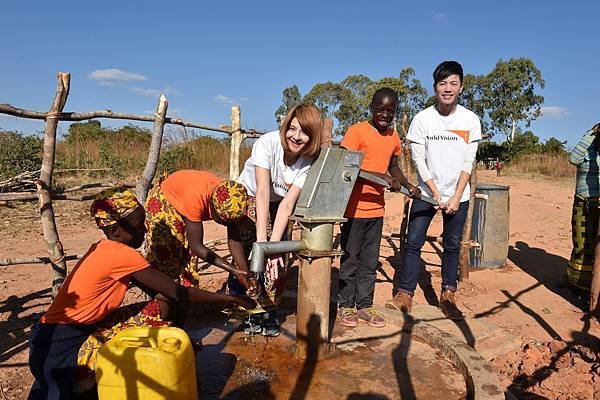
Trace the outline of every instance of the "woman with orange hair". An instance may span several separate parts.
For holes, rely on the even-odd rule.
[[[323,125],[320,111],[315,106],[302,104],[294,107],[288,111],[279,130],[270,132],[260,137],[254,144],[251,156],[247,161],[238,180],[249,194],[248,219],[236,226],[229,226],[230,249],[236,247],[243,248],[245,257],[236,257],[241,251],[232,252],[234,261],[241,270],[248,270],[248,260],[253,242],[284,241],[288,220],[294,209],[314,156],[318,153],[322,143]],[[257,301],[267,312],[262,315],[253,315],[254,323],[250,323],[245,330],[247,334],[260,333],[267,336],[277,336],[279,332],[279,323],[276,317],[276,309],[281,297],[285,282],[285,267],[281,254],[268,258],[265,273],[258,277],[260,293]],[[231,275],[228,284],[230,294],[239,294],[243,290]],[[268,233],[269,219],[271,224],[270,237]]]

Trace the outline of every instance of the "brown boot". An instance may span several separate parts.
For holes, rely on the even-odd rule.
[[[463,320],[464,318],[462,313],[458,308],[456,304],[455,292],[449,290],[445,290],[441,292],[440,301],[440,308],[448,319],[455,320]]]
[[[385,307],[386,308],[394,310],[398,310],[402,312],[410,313],[412,306],[412,300],[413,296],[404,292],[400,291],[391,299],[386,302]]]

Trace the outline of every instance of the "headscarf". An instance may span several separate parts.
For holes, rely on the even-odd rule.
[[[224,180],[214,187],[211,194],[211,201],[219,217],[226,222],[236,220],[244,216],[248,206],[248,196],[246,190],[242,184],[232,180]]]
[[[91,215],[95,218],[97,226],[101,228],[113,225],[121,219],[126,217],[134,211],[140,204],[134,192],[128,188],[120,187],[116,187],[102,191],[96,196],[91,206],[90,211]]]

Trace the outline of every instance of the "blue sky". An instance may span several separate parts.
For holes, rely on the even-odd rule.
[[[3,2],[0,17],[0,102],[23,108],[43,111],[49,108],[56,87],[55,72],[71,72],[71,91],[65,111],[88,111],[104,109],[132,113],[151,113],[155,108],[159,92],[165,93],[169,100],[169,115],[211,125],[229,124],[231,103],[241,104],[242,124],[245,128],[275,129],[274,111],[280,105],[283,89],[296,83],[304,95],[317,82],[338,81],[351,74],[364,74],[373,79],[396,75],[404,67],[414,67],[418,79],[431,91],[431,72],[440,61],[451,58],[460,61],[467,73],[485,74],[491,71],[498,60],[519,57],[531,57],[542,73],[547,85],[540,93],[545,97],[544,116],[533,123],[531,129],[543,139],[555,136],[573,146],[583,132],[600,120],[600,64],[599,1],[535,1],[531,0],[477,1],[308,1],[296,2],[274,1],[172,2],[107,0],[101,2],[69,1]],[[43,129],[42,122],[0,115],[0,128],[33,132]],[[117,126],[117,121],[101,120],[104,125]],[[66,131],[69,123],[61,123],[61,131]]]

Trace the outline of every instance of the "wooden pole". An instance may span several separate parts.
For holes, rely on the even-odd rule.
[[[159,100],[155,114],[155,119],[151,143],[150,145],[148,158],[143,172],[136,186],[136,194],[141,204],[144,204],[153,179],[155,175],[160,153],[163,134],[168,105],[168,102],[165,96],[161,94]]]
[[[231,110],[231,120],[232,124],[231,129],[230,160],[230,167],[229,178],[233,180],[237,179],[239,175],[239,161],[240,149],[242,142],[244,138],[241,129],[241,125],[240,106],[234,105]]]
[[[67,268],[62,245],[60,241],[56,226],[55,219],[50,192],[52,187],[52,176],[53,172],[55,155],[56,133],[59,119],[68,97],[70,85],[70,73],[57,73],[57,87],[55,96],[50,109],[46,116],[42,165],[40,173],[40,177],[36,184],[39,201],[39,205],[44,238],[47,245],[53,271],[52,290],[53,297],[56,295],[67,274]]]
[[[477,185],[477,162],[474,160],[469,182],[470,188],[470,193],[468,209],[462,236],[462,239],[460,247],[459,260],[459,281],[462,282],[469,279],[470,260],[471,236],[471,229]]]

